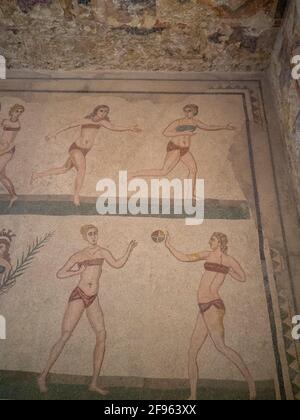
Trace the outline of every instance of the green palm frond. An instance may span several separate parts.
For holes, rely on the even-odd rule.
[[[15,265],[10,272],[0,280],[0,296],[8,292],[11,288],[15,286],[17,279],[23,275],[26,271],[32,264],[37,254],[44,248],[54,235],[55,232],[51,232],[40,238],[38,237],[34,240],[32,244],[28,246],[27,252],[23,252],[22,257],[17,259],[16,267]]]

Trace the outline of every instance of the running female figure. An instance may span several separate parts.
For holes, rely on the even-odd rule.
[[[87,316],[96,337],[96,343],[94,352],[93,377],[89,387],[90,391],[95,392],[101,395],[107,395],[108,391],[100,387],[97,384],[103,362],[105,351],[106,333],[103,315],[98,296],[99,288],[103,265],[106,261],[111,267],[118,269],[124,267],[137,244],[134,240],[130,243],[124,256],[119,259],[115,259],[109,251],[98,244],[98,228],[92,225],[86,225],[81,228],[81,233],[83,237],[89,244],[89,246],[71,257],[57,275],[58,279],[63,279],[80,276],[80,280],[78,285],[71,294],[67,308],[63,319],[61,336],[59,340],[52,349],[45,369],[38,379],[38,385],[41,392],[44,393],[48,391],[47,384],[47,378],[50,371],[61,354],[66,344],[70,339],[84,312]]]
[[[190,400],[197,400],[198,367],[197,358],[199,353],[208,337],[211,338],[217,350],[221,353],[238,368],[248,384],[250,397],[251,401],[256,398],[256,385],[244,361],[238,353],[226,345],[225,340],[225,330],[224,326],[225,306],[223,301],[220,296],[219,292],[225,281],[227,275],[240,282],[246,282],[246,277],[245,273],[238,262],[232,257],[227,254],[228,250],[228,240],[227,236],[221,233],[214,233],[209,242],[211,250],[188,255],[179,251],[172,245],[168,233],[166,240],[166,246],[176,259],[182,262],[192,262],[205,261],[204,267],[205,271],[201,280],[198,295],[199,312],[194,331],[192,337],[189,352],[189,375],[191,391]]]
[[[6,173],[7,166],[14,156],[16,151],[15,141],[17,136],[21,129],[19,118],[24,113],[25,109],[22,105],[15,104],[10,110],[8,119],[3,119],[0,123],[0,181],[9,194],[10,198],[9,208],[11,208],[18,198],[16,193],[15,188],[13,183]]]
[[[197,164],[193,155],[190,150],[192,137],[196,135],[198,130],[210,131],[235,130],[235,128],[230,124],[225,126],[213,125],[208,125],[196,118],[199,112],[199,106],[192,104],[191,105],[187,105],[182,109],[185,115],[184,118],[174,121],[167,127],[163,133],[164,136],[170,139],[167,148],[167,152],[163,167],[160,169],[155,169],[143,170],[129,173],[129,179],[147,177],[164,177],[168,176],[170,172],[176,168],[180,161],[188,168],[188,178],[192,179],[193,195],[195,197],[196,180],[198,171]]]
[[[88,115],[82,120],[63,128],[48,136],[45,137],[48,142],[51,138],[56,138],[56,136],[69,130],[75,128],[80,128],[80,134],[77,140],[73,143],[69,149],[69,157],[63,166],[46,170],[41,172],[34,172],[32,175],[31,182],[33,182],[37,179],[54,175],[59,175],[67,173],[74,168],[77,172],[75,183],[74,203],[76,206],[80,206],[80,192],[84,183],[86,172],[86,155],[90,152],[94,145],[100,129],[103,128],[113,131],[120,132],[124,132],[129,131],[137,133],[142,131],[137,126],[129,127],[125,127],[112,124],[108,116],[110,111],[109,107],[105,105],[101,105],[96,107],[92,113]]]

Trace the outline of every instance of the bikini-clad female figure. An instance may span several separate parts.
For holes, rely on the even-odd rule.
[[[120,132],[124,132],[129,131],[137,133],[142,131],[137,126],[129,127],[125,127],[112,124],[108,116],[110,111],[109,107],[105,105],[101,105],[96,107],[92,113],[88,115],[82,120],[68,126],[57,131],[51,135],[45,137],[48,142],[52,138],[56,138],[56,136],[69,130],[75,128],[80,128],[80,134],[76,141],[71,146],[69,149],[69,157],[63,166],[46,170],[41,172],[33,172],[31,180],[32,182],[40,178],[47,177],[53,175],[62,175],[74,168],[77,172],[75,183],[74,203],[76,206],[80,206],[80,192],[84,183],[86,172],[86,155],[90,152],[94,145],[100,129],[103,128],[113,131]]]
[[[17,136],[21,129],[20,120],[19,121],[20,116],[24,113],[25,109],[22,105],[15,104],[10,110],[8,119],[3,119],[0,123],[0,181],[9,194],[10,198],[9,208],[11,208],[18,198],[16,191],[13,183],[6,173],[7,166],[14,156],[16,151],[16,147],[15,142]]]
[[[201,280],[198,295],[199,312],[189,349],[189,365],[188,367],[191,391],[190,400],[197,400],[198,367],[197,358],[199,353],[208,337],[211,338],[217,350],[221,353],[238,368],[248,384],[250,397],[251,401],[256,398],[256,385],[244,361],[238,353],[226,345],[225,340],[225,330],[224,326],[225,306],[221,298],[219,293],[228,275],[235,280],[242,282],[246,282],[246,275],[239,263],[232,257],[227,254],[228,248],[228,240],[227,236],[221,233],[214,233],[209,242],[211,250],[188,255],[177,250],[171,243],[169,234],[167,232],[166,242],[166,246],[176,259],[182,262],[194,262],[205,261],[204,265],[205,271]]]
[[[45,369],[38,379],[38,385],[41,392],[44,393],[48,391],[47,384],[47,378],[50,371],[61,354],[66,344],[70,338],[85,311],[96,337],[96,342],[94,353],[93,376],[89,388],[90,391],[95,392],[101,395],[107,395],[108,391],[100,387],[97,384],[103,362],[105,351],[106,332],[105,328],[104,319],[98,296],[103,265],[106,261],[111,267],[118,269],[124,267],[137,244],[134,240],[130,243],[124,256],[119,259],[115,259],[111,253],[106,249],[101,247],[98,243],[99,236],[97,227],[90,225],[86,225],[81,228],[81,233],[83,237],[89,244],[89,246],[71,257],[64,266],[57,274],[58,279],[63,279],[80,276],[80,280],[78,286],[73,290],[63,319],[61,337],[51,350],[50,356]]]
[[[195,191],[197,174],[198,170],[196,161],[190,150],[192,137],[196,135],[198,130],[210,131],[235,130],[235,127],[229,124],[225,126],[213,125],[208,125],[196,118],[199,112],[199,106],[192,104],[191,105],[187,105],[182,109],[185,115],[184,117],[173,122],[164,130],[163,135],[170,139],[167,148],[167,152],[163,167],[160,169],[155,169],[143,170],[135,172],[129,172],[128,176],[129,180],[136,178],[149,177],[166,177],[181,162],[189,169],[188,178],[192,180],[193,195],[195,198]]]

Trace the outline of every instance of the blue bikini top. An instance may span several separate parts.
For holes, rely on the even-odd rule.
[[[0,267],[0,274],[3,274],[5,271],[5,267],[1,266]]]
[[[192,132],[196,131],[197,127],[198,126],[190,125],[180,125],[176,127],[176,131],[179,132],[183,132],[188,131]]]

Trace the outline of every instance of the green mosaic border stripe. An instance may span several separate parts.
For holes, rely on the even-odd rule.
[[[12,209],[8,209],[9,199],[5,196],[0,196],[0,215],[33,215],[56,216],[99,216],[96,209],[97,197],[82,198],[82,205],[78,208],[73,204],[71,196],[20,196],[18,202],[16,202]],[[249,220],[251,216],[249,207],[247,201],[230,200],[205,199],[205,219]],[[161,213],[157,215],[119,215],[117,210],[117,215],[108,215],[111,217],[115,216],[130,217],[141,217],[183,219],[194,216],[187,215],[183,210],[182,214],[174,214],[174,202],[171,205],[171,214],[166,215]],[[162,203],[160,207],[162,208]]]

